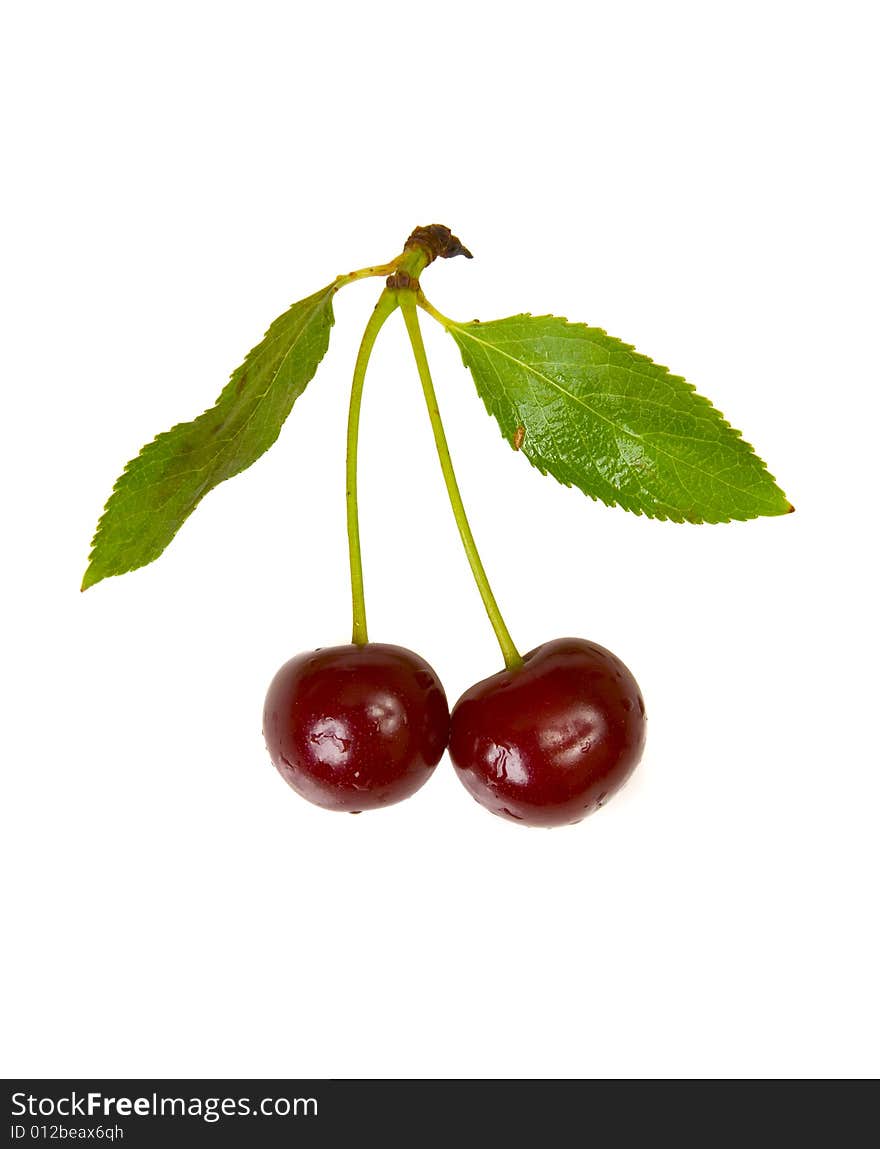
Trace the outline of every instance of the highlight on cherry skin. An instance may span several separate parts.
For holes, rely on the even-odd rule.
[[[354,813],[391,805],[413,795],[429,779],[447,746],[450,716],[445,692],[434,670],[418,654],[400,646],[367,642],[324,648],[299,654],[282,666],[272,681],[265,700],[263,730],[270,756],[283,778],[299,795],[326,809]]]
[[[522,665],[502,671],[468,689],[452,710],[449,750],[456,772],[469,793],[490,812],[522,824],[547,827],[576,823],[602,806],[627,781],[641,758],[645,740],[646,717],[643,699],[634,677],[620,659],[600,645],[577,638],[562,638],[543,644],[522,657]]]

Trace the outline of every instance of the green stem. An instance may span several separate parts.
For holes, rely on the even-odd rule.
[[[426,298],[420,290],[417,295],[417,302],[420,307],[447,330],[456,324],[450,319],[437,310]]]
[[[501,649],[507,668],[512,669],[522,664],[522,659],[513,641],[496,602],[477,548],[467,517],[454,471],[435,393],[419,325],[415,294],[409,291],[400,291],[400,303],[416,362],[427,406],[442,471],[455,519],[473,575]]]
[[[342,287],[350,283],[366,278],[382,276],[386,276],[394,271],[396,266],[395,262],[391,262],[386,264],[373,266],[353,271],[343,275],[337,276],[334,282],[334,290],[338,290]]]
[[[348,420],[346,466],[346,502],[352,598],[352,643],[365,646],[368,640],[358,513],[357,473],[358,440],[361,403],[367,367],[379,330],[398,305],[397,294],[386,288],[380,297],[364,331],[354,370]]]

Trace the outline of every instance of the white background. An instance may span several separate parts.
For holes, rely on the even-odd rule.
[[[10,5],[2,27],[3,175],[3,682],[4,1074],[42,1075],[506,1076],[865,1075],[878,1073],[876,562],[877,293],[876,44],[872,4],[342,4],[95,3]],[[602,326],[693,381],[757,447],[797,508],[795,516],[713,527],[670,526],[608,509],[541,477],[500,441],[449,338],[429,322],[426,337],[463,491],[496,592],[522,650],[567,633],[593,638],[619,653],[639,677],[650,713],[648,753],[629,787],[598,815],[569,830],[530,831],[489,816],[466,795],[446,760],[418,796],[389,810],[352,819],[311,808],[285,786],[269,764],[260,733],[262,697],[274,669],[299,649],[348,641],[349,611],[343,496],[343,435],[351,363],[377,287],[358,283],[339,295],[330,352],[269,455],[209,495],[157,564],[78,593],[94,522],[122,464],[158,431],[203,410],[274,316],[342,270],[393,257],[414,224],[448,223],[477,256],[432,266],[422,283],[440,310],[462,319],[548,311]],[[383,332],[367,383],[362,436],[362,526],[372,638],[412,646],[436,666],[452,699],[501,663],[453,527],[399,316]]]

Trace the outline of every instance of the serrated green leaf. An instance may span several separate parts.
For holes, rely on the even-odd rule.
[[[333,284],[294,304],[270,326],[262,342],[252,349],[220,394],[215,405],[191,422],[179,424],[147,444],[127,466],[115,485],[99,523],[82,586],[83,590],[104,578],[133,570],[156,560],[203,497],[219,483],[245,470],[275,442],[293,404],[315,373],[327,349],[333,321],[332,299],[337,286]]]
[[[603,502],[656,518],[701,523],[788,513],[792,507],[752,448],[691,385],[601,330],[557,317],[523,314],[492,322],[447,323],[489,412],[498,420],[503,435],[541,471]]]

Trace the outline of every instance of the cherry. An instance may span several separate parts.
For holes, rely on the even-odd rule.
[[[400,646],[371,643],[324,648],[299,654],[282,666],[270,685],[265,701],[263,731],[272,760],[288,784],[303,797],[324,808],[355,813],[395,803],[416,792],[429,778],[444,752],[448,740],[449,714],[445,692],[434,670],[420,656]]]
[[[598,645],[578,638],[562,638],[543,644],[524,656],[522,665],[487,678],[466,691],[452,711],[449,753],[459,777],[472,796],[489,810],[505,818],[537,826],[553,826],[577,822],[598,808],[625,783],[640,759],[645,739],[645,708],[637,683],[626,666],[612,653]]]

